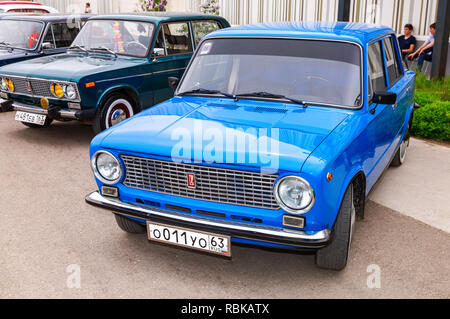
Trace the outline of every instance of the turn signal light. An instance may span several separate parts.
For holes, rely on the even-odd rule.
[[[88,82],[90,83],[86,83],[85,86],[87,88],[95,87],[95,82]]]
[[[284,215],[283,218],[283,225],[286,226],[298,228],[303,229],[305,226],[305,218],[303,217],[292,216],[288,215]]]
[[[119,197],[119,192],[118,188],[114,187],[106,186],[102,186],[101,190],[102,194],[102,195],[112,197]]]

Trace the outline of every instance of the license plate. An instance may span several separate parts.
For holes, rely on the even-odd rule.
[[[229,236],[226,236],[209,233],[201,232],[189,229],[164,225],[162,224],[151,222],[147,222],[148,239],[152,241],[162,242],[162,243],[184,247],[229,257],[231,257],[231,240]]]
[[[45,125],[46,115],[37,114],[24,112],[20,111],[17,111],[15,116],[15,120],[17,121],[35,124],[40,125]]]

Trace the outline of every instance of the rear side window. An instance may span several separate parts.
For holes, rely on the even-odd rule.
[[[382,52],[381,42],[379,41],[370,45],[368,48],[368,69],[369,77],[371,81],[373,91],[378,92],[382,92],[386,91],[387,87],[386,74],[385,75],[384,61],[383,57]]]
[[[201,39],[208,34],[222,28],[218,21],[214,21],[210,20],[208,21],[193,21],[192,24],[194,36],[195,45],[197,46]]]
[[[399,66],[398,59],[396,53],[394,49],[394,44],[393,39],[392,37],[388,37],[383,40],[384,42],[386,61],[387,68],[389,81],[391,86],[401,77],[400,64]]]

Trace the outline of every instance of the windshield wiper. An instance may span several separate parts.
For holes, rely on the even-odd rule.
[[[218,90],[212,90],[200,88],[198,89],[196,89],[179,93],[178,95],[182,95],[195,94],[219,94],[224,96],[235,100],[236,98],[236,96],[231,94],[225,93]]]
[[[115,56],[116,57],[117,57],[117,53],[105,47],[101,46],[102,47],[90,48],[89,51],[101,51],[109,53]]]
[[[77,49],[87,53],[89,51],[83,47],[85,46],[75,45],[73,45],[69,47],[68,50],[72,50]]]
[[[307,102],[303,101],[285,96],[286,95],[275,94],[262,91],[264,92],[256,92],[243,94],[239,94],[235,95],[235,99],[237,99],[241,97],[246,97],[251,96],[255,97],[268,98],[282,99],[290,101],[296,104],[302,105],[305,109],[307,106]]]

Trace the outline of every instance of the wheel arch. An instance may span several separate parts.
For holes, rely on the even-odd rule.
[[[120,86],[112,87],[107,90],[100,96],[98,105],[100,110],[103,105],[112,95],[117,94],[122,94],[126,96],[131,100],[133,108],[135,114],[139,112],[141,109],[140,102],[139,104],[138,94],[135,90],[135,89],[129,86],[122,85]]]

